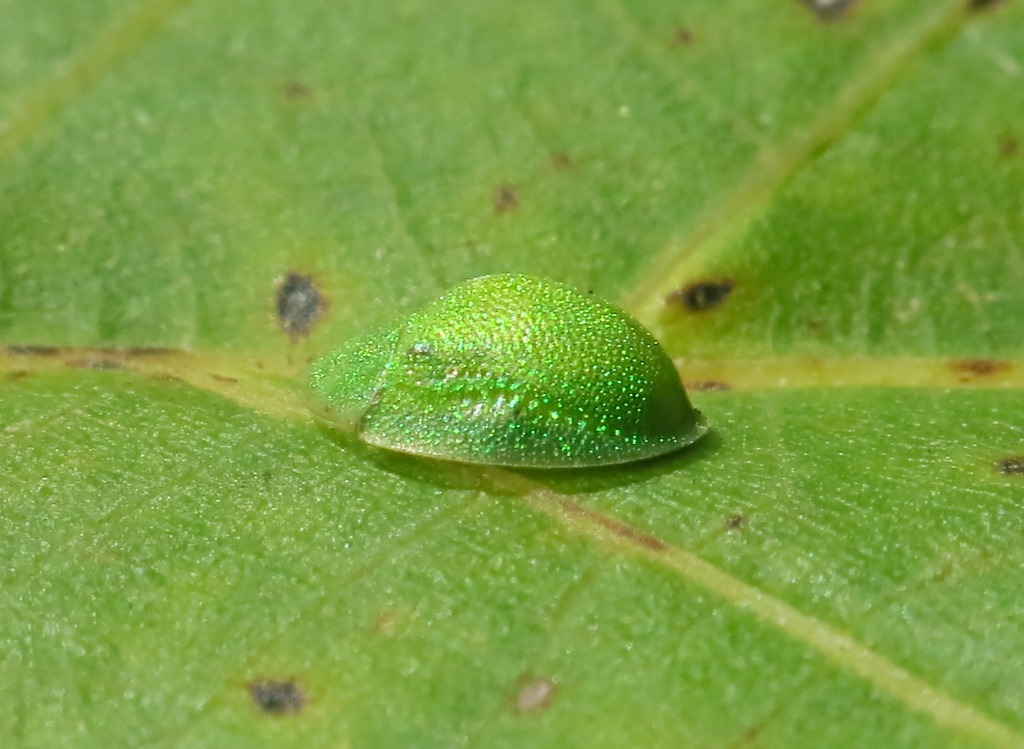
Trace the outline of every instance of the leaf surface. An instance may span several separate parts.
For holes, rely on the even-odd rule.
[[[6,459],[0,490],[0,746],[1024,747],[1024,610],[1018,592],[1022,571],[1024,238],[1024,9],[1019,2],[662,3],[651,0],[444,5],[427,0],[391,4],[150,2],[46,3],[8,0],[0,27],[0,448]],[[713,432],[691,448],[661,460],[601,471],[536,472],[466,467],[385,454],[323,431],[307,413],[301,374],[315,355],[411,311],[468,276],[509,271],[542,274],[620,302],[653,330],[673,357]]]

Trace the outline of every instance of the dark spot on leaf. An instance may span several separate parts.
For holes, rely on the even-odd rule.
[[[858,2],[858,0],[798,0],[799,4],[811,10],[820,21],[827,22],[839,20],[845,15],[848,10]]]
[[[761,726],[754,726],[747,729],[740,738],[739,746],[743,746],[749,744],[753,744],[758,741],[761,733]]]
[[[385,636],[394,634],[396,628],[397,618],[395,611],[388,609],[379,613],[375,618],[372,627],[374,632]]]
[[[1004,133],[999,137],[998,144],[999,155],[1004,158],[1009,158],[1017,154],[1020,148],[1020,140],[1017,136],[1010,133]]]
[[[680,26],[675,29],[673,36],[673,45],[677,47],[687,47],[692,45],[695,41],[695,36],[690,28],[684,26]]]
[[[960,382],[968,382],[975,378],[984,377],[1004,372],[1010,369],[1010,365],[1007,361],[988,359],[963,359],[949,361],[949,368],[961,375]]]
[[[312,94],[310,87],[306,84],[297,80],[290,80],[281,85],[281,93],[287,99],[293,101],[306,100],[310,98]]]
[[[214,373],[210,373],[210,378],[216,381],[231,384],[238,384],[238,379],[234,377],[227,376]]]
[[[510,212],[518,208],[519,202],[519,190],[517,186],[505,183],[495,187],[493,193],[493,205],[495,213],[501,214]]]
[[[967,7],[973,11],[979,11],[988,10],[997,7],[1005,2],[1005,0],[967,0]]]
[[[181,350],[167,347],[129,347],[124,349],[113,349],[117,352],[130,357],[139,357],[160,356],[181,353]]]
[[[557,170],[562,171],[566,171],[572,169],[575,165],[569,154],[564,151],[559,151],[552,154],[550,158],[551,165]]]
[[[121,370],[125,368],[123,362],[108,357],[91,355],[71,359],[66,362],[67,366],[73,368],[99,370]]]
[[[1024,455],[1014,455],[998,460],[995,465],[998,472],[1005,475],[1019,475],[1024,476]]]
[[[667,299],[669,303],[681,304],[690,311],[698,312],[713,308],[721,304],[734,289],[735,283],[732,279],[713,279],[694,282],[669,294]]]
[[[54,346],[40,345],[11,345],[6,348],[7,353],[11,355],[26,356],[53,356],[59,353],[60,349]]]
[[[712,380],[700,380],[685,382],[686,389],[694,391],[727,391],[731,390],[731,386],[727,382]]]
[[[280,715],[299,712],[304,705],[306,700],[304,692],[294,680],[289,679],[284,681],[270,680],[257,680],[250,682],[247,686],[250,696],[262,712],[269,715]]]
[[[550,706],[557,689],[556,685],[550,679],[539,677],[523,676],[518,682],[513,704],[514,711],[519,714],[532,713],[545,710]]]
[[[746,521],[746,516],[739,514],[735,514],[726,518],[725,524],[727,529],[738,529],[745,525]]]
[[[26,378],[29,374],[29,372],[25,370],[13,370],[5,373],[5,379],[9,381],[14,381]]]
[[[326,300],[317,289],[310,278],[291,271],[278,285],[276,304],[278,319],[282,329],[291,339],[296,340],[307,335],[312,327],[327,309],[328,305]]]

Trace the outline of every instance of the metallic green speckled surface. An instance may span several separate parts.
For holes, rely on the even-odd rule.
[[[621,463],[653,457],[690,444],[707,431],[703,420],[689,403],[674,366],[655,339],[623,310],[563,285],[527,275],[502,274],[468,280],[388,330],[359,337],[314,363],[309,383],[317,396],[314,413],[325,421],[378,447],[449,460],[500,465],[556,468]]]

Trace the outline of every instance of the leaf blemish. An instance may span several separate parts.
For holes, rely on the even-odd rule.
[[[596,523],[612,534],[628,542],[633,543],[654,552],[664,552],[667,547],[665,543],[650,535],[641,532],[629,526],[603,514],[588,509],[574,502],[567,502],[562,506],[568,514],[586,518]]]
[[[295,80],[290,80],[281,85],[281,93],[285,99],[292,101],[306,100],[311,98],[312,92],[311,88],[306,84],[301,81]]]
[[[115,353],[120,353],[129,357],[146,357],[170,355],[183,353],[182,350],[168,347],[130,347],[123,349],[111,349],[110,352]]]
[[[327,301],[314,284],[311,278],[295,272],[289,272],[279,284],[277,290],[276,307],[279,324],[284,332],[294,341],[307,335],[312,327],[320,318],[328,307]]]
[[[214,373],[210,373],[210,378],[216,381],[225,383],[230,384],[237,384],[239,379],[232,377],[218,374]]]
[[[78,369],[88,369],[106,371],[115,371],[124,369],[124,363],[113,359],[102,357],[88,356],[70,359],[66,363],[67,367]]]
[[[1006,0],[968,0],[967,5],[970,10],[975,11],[981,11],[991,9],[999,6],[1003,4]]]
[[[741,529],[745,524],[747,519],[745,515],[739,514],[728,516],[726,519],[725,525],[727,529]]]
[[[556,685],[548,678],[524,677],[519,680],[519,687],[514,700],[515,713],[524,714],[545,710],[550,706],[557,689]]]
[[[304,707],[306,700],[305,693],[293,679],[279,681],[267,679],[268,680],[255,680],[246,685],[250,696],[262,713],[270,715],[281,715],[298,712]]]
[[[999,137],[998,144],[998,149],[1000,157],[1005,158],[1009,158],[1017,154],[1020,148],[1020,139],[1012,133],[1004,133]]]
[[[1000,474],[1007,475],[1015,475],[1024,476],[1024,455],[1008,456],[995,462],[996,469]]]
[[[683,384],[687,390],[698,391],[728,391],[732,389],[730,384],[724,381],[710,380],[700,380],[696,381],[689,381]]]
[[[707,280],[694,282],[669,294],[666,301],[672,304],[682,304],[687,310],[695,312],[702,312],[720,305],[729,295],[736,285],[733,279],[727,279]]]
[[[819,21],[826,22],[841,20],[849,9],[856,4],[859,0],[798,0],[801,5],[812,11]]]
[[[962,375],[961,382],[968,382],[973,377],[985,377],[1008,371],[1011,367],[1009,362],[991,359],[957,359],[949,362],[949,367],[955,372]]]
[[[53,356],[59,353],[60,349],[56,346],[40,345],[11,345],[6,347],[7,354],[21,356]]]
[[[695,41],[695,37],[694,34],[690,28],[684,26],[680,26],[675,29],[673,36],[673,45],[677,47],[687,47],[693,45]]]
[[[560,151],[553,153],[550,157],[550,162],[553,168],[560,171],[566,171],[572,169],[575,165],[569,154],[564,151]]]
[[[494,212],[498,214],[502,214],[511,212],[517,209],[519,204],[519,190],[517,186],[512,184],[504,183],[494,188],[493,193],[493,202]]]

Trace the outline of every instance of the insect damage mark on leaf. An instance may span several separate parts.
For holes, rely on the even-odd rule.
[[[517,689],[513,702],[513,711],[520,715],[542,711],[549,708],[557,691],[557,686],[548,678],[525,675],[517,681]]]
[[[700,380],[696,381],[688,381],[684,383],[686,389],[693,391],[728,391],[732,389],[730,384],[724,381],[712,380]]]
[[[982,11],[995,8],[1003,4],[1006,0],[967,0],[967,6],[969,10],[976,11]]]
[[[995,467],[998,473],[1005,475],[1024,476],[1024,455],[1015,455],[1002,458],[995,463]]]
[[[292,79],[281,85],[280,90],[281,95],[287,100],[291,102],[299,102],[309,100],[312,96],[312,89],[305,83],[299,80]]]
[[[575,165],[575,164],[571,156],[566,151],[558,151],[550,155],[550,161],[551,165],[555,170],[562,171],[567,171],[572,169]]]
[[[689,27],[683,26],[679,26],[674,30],[672,42],[674,47],[687,47],[692,46],[695,42],[695,36],[693,32]]]
[[[276,301],[277,318],[283,332],[294,341],[306,336],[314,325],[322,316],[330,305],[314,284],[310,277],[294,272],[290,272],[278,283]]]
[[[107,353],[121,354],[130,358],[135,357],[146,357],[170,355],[179,354],[183,353],[181,349],[177,349],[168,347],[151,347],[137,346],[120,349],[114,348],[101,350]]]
[[[515,185],[507,183],[503,183],[495,187],[492,194],[493,200],[493,206],[495,214],[503,214],[511,212],[517,209],[519,205],[519,188]]]
[[[1011,369],[1010,363],[1005,361],[992,359],[956,359],[949,362],[950,369],[958,375],[961,383],[967,383],[977,378],[982,378],[1004,373]]]
[[[125,369],[124,362],[110,357],[90,353],[84,356],[74,358],[67,360],[66,365],[71,368],[80,369],[105,370],[115,371]]]
[[[680,304],[691,312],[702,312],[718,306],[723,303],[735,287],[735,280],[727,278],[720,279],[704,280],[694,282],[669,294],[666,300],[669,304]]]
[[[61,349],[55,346],[41,345],[33,345],[11,345],[6,347],[6,352],[11,355],[18,356],[54,356],[60,353]]]
[[[1014,134],[1006,132],[1000,135],[998,139],[998,153],[1001,158],[1006,159],[1011,158],[1019,152],[1020,148],[1020,139]]]
[[[746,516],[742,514],[735,514],[726,518],[725,525],[726,529],[730,530],[741,529],[746,524],[747,520]]]
[[[798,0],[799,4],[813,12],[819,21],[828,22],[840,20],[844,17],[849,9],[858,3],[859,0]]]
[[[251,698],[263,714],[271,715],[281,715],[299,712],[304,706],[307,700],[303,689],[292,679],[283,680],[261,679],[252,681],[247,684],[247,689]]]

